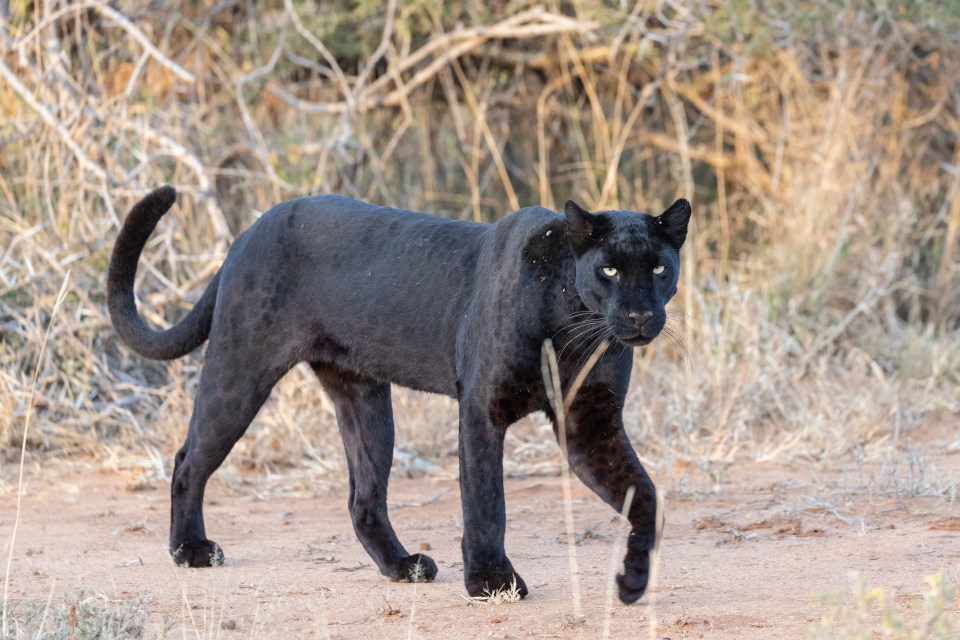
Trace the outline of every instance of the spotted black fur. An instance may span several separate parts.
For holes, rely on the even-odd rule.
[[[174,460],[170,546],[175,562],[195,567],[223,563],[221,547],[207,538],[202,512],[205,484],[246,429],[278,380],[297,363],[308,362],[334,403],[347,456],[350,486],[349,507],[357,536],[383,574],[395,580],[433,580],[438,566],[424,554],[408,554],[395,534],[387,515],[387,486],[395,440],[389,383],[450,396],[460,401],[460,480],[464,522],[462,544],[466,589],[472,596],[515,584],[523,596],[528,590],[506,555],[502,455],[505,430],[520,417],[541,409],[554,420],[541,375],[541,344],[551,337],[559,352],[561,382],[566,389],[591,350],[605,339],[613,341],[589,375],[567,414],[569,463],[578,476],[609,505],[620,511],[629,487],[637,490],[627,515],[632,526],[622,575],[617,576],[621,600],[634,603],[644,592],[648,578],[648,551],[655,542],[655,489],[627,439],[621,418],[635,346],[647,344],[665,328],[665,303],[676,293],[680,248],[685,239],[691,207],[680,199],[658,217],[627,211],[588,212],[569,200],[563,216],[542,208],[525,208],[490,225],[450,220],[425,214],[376,206],[337,196],[304,197],[278,204],[235,240],[224,263],[194,307],[174,328],[159,332],[147,327],[137,312],[133,288],[138,259],[151,232],[176,199],[175,190],[163,186],[134,206],[117,239],[108,273],[108,304],[115,330],[134,351],[154,359],[179,358],[209,340],[187,439]]]

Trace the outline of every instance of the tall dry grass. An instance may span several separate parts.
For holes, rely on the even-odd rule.
[[[693,199],[695,212],[675,319],[687,354],[664,342],[638,356],[628,412],[632,433],[648,460],[720,466],[732,460],[893,456],[924,421],[955,422],[960,410],[960,138],[960,18],[929,3],[767,3],[762,7],[726,0],[698,3],[549,3],[333,2],[323,12],[304,2],[67,2],[11,2],[0,35],[0,448],[8,461],[18,452],[34,367],[41,369],[27,451],[34,457],[95,456],[108,465],[140,463],[160,469],[184,435],[201,354],[168,365],[145,361],[127,351],[112,332],[105,309],[105,266],[126,208],[153,186],[173,182],[183,195],[146,248],[137,285],[144,315],[157,326],[176,321],[220,264],[231,238],[271,204],[296,195],[329,191],[460,218],[491,221],[519,206],[579,200],[589,207],[658,210],[678,194]],[[297,369],[284,380],[230,462],[260,470],[294,466],[320,471],[341,466],[333,412],[307,371]],[[442,461],[456,450],[456,412],[448,401],[398,392],[399,446],[425,459]],[[510,434],[511,469],[555,470],[558,450],[535,419]],[[41,364],[36,362],[52,302],[68,268],[73,283]]]

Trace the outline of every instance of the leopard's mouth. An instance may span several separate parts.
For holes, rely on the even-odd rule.
[[[645,346],[649,344],[653,341],[654,337],[647,337],[638,332],[631,335],[618,334],[617,339],[624,345],[632,347]]]

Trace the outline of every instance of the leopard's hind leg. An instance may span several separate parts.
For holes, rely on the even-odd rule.
[[[249,348],[242,348],[238,343],[212,337],[201,374],[187,439],[176,455],[171,487],[171,516],[170,551],[177,565],[195,567],[217,566],[224,561],[220,546],[206,537],[202,508],[205,488],[208,480],[246,430],[277,382],[290,369],[290,362],[277,363],[277,358],[265,356],[270,350],[261,348],[263,358],[254,357]]]
[[[313,368],[335,406],[349,469],[349,508],[356,535],[365,549],[384,575],[395,581],[427,582],[433,580],[437,573],[437,564],[429,557],[420,553],[408,554],[398,539],[388,517],[387,490],[394,449],[394,428],[389,384],[381,383],[322,364],[312,364]]]

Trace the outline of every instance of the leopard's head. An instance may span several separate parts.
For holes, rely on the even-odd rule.
[[[586,307],[606,325],[607,333],[624,345],[641,346],[649,343],[664,330],[667,317],[665,305],[676,294],[680,267],[679,251],[686,237],[691,208],[687,200],[679,199],[659,216],[629,211],[605,211],[591,213],[570,199],[565,206],[566,234],[576,260],[576,285],[579,296]]]

